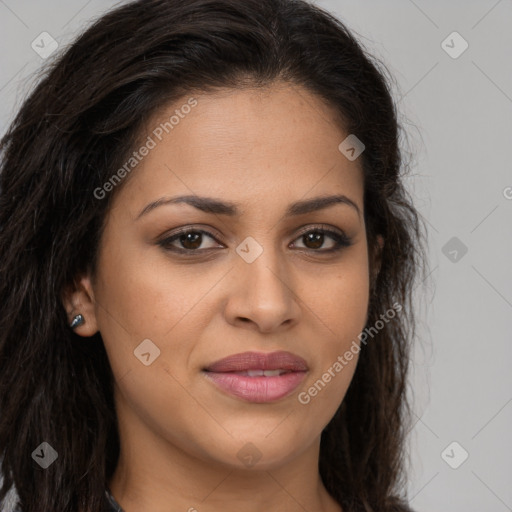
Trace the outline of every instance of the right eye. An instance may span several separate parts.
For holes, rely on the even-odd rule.
[[[172,235],[158,242],[158,245],[169,251],[181,253],[197,253],[207,251],[215,247],[199,249],[204,240],[204,235],[214,240],[216,240],[214,236],[209,232],[201,229],[196,229],[189,228],[187,229],[183,229]],[[176,243],[181,245],[181,247],[176,247]]]

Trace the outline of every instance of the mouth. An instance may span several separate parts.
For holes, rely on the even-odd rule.
[[[290,373],[292,372],[288,370],[279,369],[273,370],[266,370],[256,369],[254,370],[250,370],[238,372],[219,372],[222,373],[227,373],[244,376],[251,377],[275,377],[283,374]]]
[[[276,401],[287,396],[293,392],[303,380],[309,369],[306,361],[302,358],[289,352],[280,351],[271,353],[247,352],[233,355],[218,361],[203,369],[203,373],[211,383],[223,392],[242,400],[257,403],[264,403]]]

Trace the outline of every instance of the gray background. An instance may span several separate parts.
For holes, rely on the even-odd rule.
[[[397,80],[396,96],[415,157],[407,183],[429,228],[430,273],[426,289],[418,288],[419,338],[414,355],[411,379],[414,398],[414,424],[410,437],[409,498],[416,511],[512,511],[512,442],[510,434],[512,422],[512,338],[511,334],[512,292],[512,174],[509,153],[512,141],[512,0],[450,1],[403,0],[371,1],[318,0],[314,3],[332,11],[352,29],[366,48],[383,61]],[[62,46],[66,44],[93,19],[110,8],[116,2],[93,0],[0,0],[0,134],[4,132],[44,61],[30,45],[45,30]],[[449,35],[456,30],[469,46],[457,59],[449,55],[462,49],[462,40]],[[465,451],[469,457],[461,464]]]

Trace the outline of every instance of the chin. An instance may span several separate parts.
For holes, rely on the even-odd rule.
[[[311,443],[307,442],[303,439],[294,439],[282,431],[280,434],[267,434],[260,433],[251,435],[237,436],[235,435],[224,443],[215,443],[217,448],[221,448],[222,452],[210,453],[211,457],[221,464],[232,468],[256,471],[261,470],[269,470],[276,469],[290,462],[309,447]]]

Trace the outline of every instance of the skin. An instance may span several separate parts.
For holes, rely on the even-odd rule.
[[[338,512],[342,509],[327,492],[318,473],[320,434],[340,405],[355,371],[357,355],[307,404],[300,404],[297,394],[311,387],[351,345],[365,326],[369,296],[369,260],[363,212],[363,175],[359,160],[349,161],[337,148],[346,136],[328,106],[305,89],[278,82],[264,89],[241,89],[194,95],[198,103],[143,160],[116,193],[100,245],[97,275],[81,275],[76,288],[63,299],[70,318],[79,311],[86,320],[75,332],[87,338],[100,330],[116,380],[115,400],[120,429],[121,452],[118,465],[109,485],[113,495],[126,512],[212,511],[309,511]],[[303,383],[290,395],[273,403],[249,403],[221,391],[205,379],[202,369],[221,358],[245,351],[270,352],[287,350],[304,358],[310,368]],[[241,214],[235,216],[206,213],[184,204],[163,205],[136,219],[144,206],[157,199],[181,195],[207,196],[240,204]],[[342,193],[356,204],[360,211],[344,203],[317,211],[286,219],[283,215],[290,202]],[[337,244],[328,234],[316,244],[299,233],[300,228],[318,229],[321,225],[345,233],[353,243],[331,254],[321,253]],[[179,238],[164,248],[157,243],[181,227],[208,230],[214,238],[204,235],[197,242],[181,244]],[[143,339],[151,339],[161,354],[147,367],[133,353]],[[250,235],[264,250],[250,265],[235,250]],[[187,98],[161,111],[149,121],[142,140],[186,102]],[[262,458],[249,467],[236,455],[244,446]],[[174,254],[168,247],[202,251],[199,256]]]

